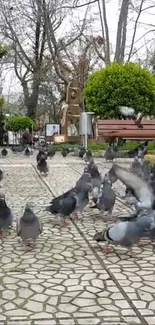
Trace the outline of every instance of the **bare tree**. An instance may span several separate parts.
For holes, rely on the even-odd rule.
[[[100,18],[101,28],[101,35],[98,35],[98,37],[102,37],[103,41],[102,48],[102,53],[97,51],[96,42],[93,43],[99,56],[103,61],[104,65],[108,65],[113,59],[118,62],[130,61],[133,57],[141,48],[139,45],[139,41],[141,41],[147,35],[153,31],[153,24],[148,30],[146,34],[145,30],[140,39],[136,39],[137,30],[142,23],[147,27],[145,21],[141,22],[140,19],[144,13],[151,12],[155,5],[153,1],[149,0],[121,0],[117,1],[119,8],[117,29],[116,36],[116,43],[114,49],[113,46],[109,26],[109,19],[112,18],[107,16],[107,6],[112,5],[112,0],[97,0],[98,12]],[[91,1],[84,0],[81,4],[81,6],[91,6]],[[79,2],[76,3],[80,6]]]

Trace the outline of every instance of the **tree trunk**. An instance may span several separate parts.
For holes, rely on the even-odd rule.
[[[24,99],[25,105],[27,108],[28,112],[28,116],[33,119],[35,119],[36,115],[36,110],[38,101],[39,93],[40,82],[37,77],[35,77],[32,86],[32,91],[30,95],[29,93],[27,83],[24,79],[24,81],[22,81],[22,85],[24,94]]]
[[[118,24],[117,33],[116,43],[115,60],[117,62],[122,62],[124,61],[125,51],[126,42],[127,26],[127,22],[129,7],[130,0],[123,0],[120,12]]]

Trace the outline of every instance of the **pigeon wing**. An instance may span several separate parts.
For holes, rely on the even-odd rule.
[[[113,167],[114,169],[115,174],[119,180],[129,188],[133,189],[136,197],[142,204],[143,202],[143,206],[147,208],[151,208],[154,200],[154,197],[152,192],[146,182],[145,182],[137,176],[133,174],[127,170],[115,164]]]

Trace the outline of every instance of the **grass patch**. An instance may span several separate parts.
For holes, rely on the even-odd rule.
[[[107,149],[108,143],[104,143],[100,144],[90,141],[90,143],[88,140],[88,149],[92,150],[94,152],[103,151]],[[127,142],[122,145],[123,146],[118,147],[118,150],[121,151],[126,151],[134,149],[143,141],[127,141]],[[49,148],[53,148],[57,151],[61,151],[63,148],[68,147],[73,149],[78,148],[79,148],[83,145],[78,144],[73,144],[67,143],[63,144],[56,144],[51,146],[50,144]],[[148,152],[151,153],[155,153],[155,143],[152,141],[150,141],[148,145]]]

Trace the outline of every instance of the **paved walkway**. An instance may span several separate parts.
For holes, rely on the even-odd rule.
[[[10,154],[8,159],[0,159],[0,167],[5,173],[3,185],[6,190],[7,203],[12,207],[16,219],[21,216],[26,201],[32,201],[36,204],[35,212],[42,218],[44,226],[44,232],[38,239],[36,248],[30,252],[24,253],[23,249],[18,241],[14,229],[9,237],[1,242],[0,253],[0,325],[88,325],[144,324],[155,324],[155,256],[151,245],[146,243],[145,247],[134,249],[140,254],[134,259],[130,258],[126,249],[116,247],[114,252],[105,257],[102,247],[97,245],[92,238],[96,230],[104,229],[105,225],[102,219],[87,208],[81,220],[70,224],[66,230],[60,228],[55,222],[53,217],[43,210],[43,205],[48,204],[53,196],[61,193],[74,185],[84,167],[84,163],[77,158],[69,157],[65,159],[58,154],[49,162],[50,168],[49,177],[41,179],[35,169],[35,159]],[[126,213],[124,206],[118,200],[114,211],[114,215]],[[109,166],[104,167],[102,160],[97,160],[103,175]],[[122,193],[123,187],[118,182],[117,191]]]

